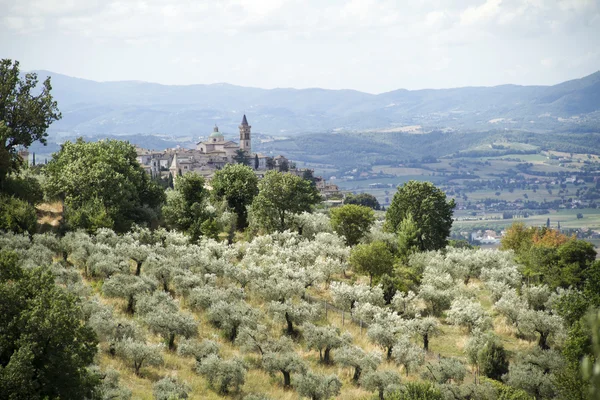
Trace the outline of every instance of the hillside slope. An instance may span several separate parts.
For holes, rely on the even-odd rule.
[[[210,131],[214,124],[218,124],[222,131],[235,133],[242,114],[247,113],[256,131],[269,134],[340,131],[380,130],[420,124],[425,130],[447,128],[485,130],[499,128],[524,129],[538,131],[577,128],[589,129],[600,127],[600,71],[586,77],[551,86],[528,86],[506,85],[491,87],[471,87],[435,90],[431,89],[410,91],[402,89],[376,95],[349,90],[301,89],[278,88],[270,90],[223,84],[172,86],[137,81],[99,82],[75,78],[47,71],[35,71],[42,77],[51,76],[54,94],[63,113],[63,119],[52,126],[52,133],[104,135],[109,134],[161,134],[198,136]]]

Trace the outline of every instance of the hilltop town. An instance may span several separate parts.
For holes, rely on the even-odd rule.
[[[239,127],[239,143],[227,141],[216,125],[206,140],[202,140],[197,143],[195,149],[190,149],[178,147],[157,151],[137,147],[137,160],[146,172],[155,179],[164,179],[170,177],[180,176],[192,172],[197,173],[209,181],[217,170],[222,169],[225,165],[237,163],[249,165],[260,180],[268,170],[277,170],[281,172],[288,172],[312,181],[326,201],[333,205],[341,204],[343,196],[337,185],[331,183],[319,176],[314,176],[314,170],[306,168],[297,168],[295,164],[282,155],[270,156],[260,153],[252,153],[252,140],[251,127],[245,114]]]

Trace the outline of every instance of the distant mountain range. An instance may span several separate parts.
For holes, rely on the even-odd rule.
[[[216,123],[226,134],[235,135],[242,115],[246,113],[254,132],[282,136],[310,133],[379,131],[388,132],[399,131],[417,133],[448,130],[484,131],[501,129],[524,130],[535,132],[570,131],[592,132],[600,129],[600,71],[586,77],[551,86],[529,86],[507,85],[492,87],[470,87],[450,89],[432,89],[411,91],[402,89],[376,95],[350,90],[300,89],[263,89],[221,84],[176,86],[133,81],[99,82],[71,77],[47,71],[35,71],[41,79],[51,75],[54,94],[64,119],[53,124],[50,132],[53,137],[80,135],[91,136],[148,134],[196,138],[210,133]]]

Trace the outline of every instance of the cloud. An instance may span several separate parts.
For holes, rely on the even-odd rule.
[[[478,6],[473,6],[469,7],[462,12],[460,16],[460,23],[463,25],[470,25],[475,24],[484,23],[497,16],[500,12],[500,5],[502,4],[502,0],[487,0],[486,2]]]

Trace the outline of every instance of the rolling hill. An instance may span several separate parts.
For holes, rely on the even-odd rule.
[[[173,86],[134,81],[100,82],[75,78],[47,71],[36,71],[40,77],[51,76],[55,96],[64,118],[51,126],[52,136],[146,134],[196,137],[210,132],[213,125],[218,124],[224,132],[235,133],[242,114],[248,115],[255,132],[276,135],[308,133],[376,131],[395,131],[407,126],[416,126],[416,132],[447,129],[484,131],[498,129],[525,130],[535,132],[566,131],[596,131],[600,125],[600,71],[586,77],[551,86],[528,86],[506,85],[491,87],[471,87],[447,89],[406,90],[402,89],[376,95],[350,90],[300,89],[277,88],[271,90],[222,84]]]

